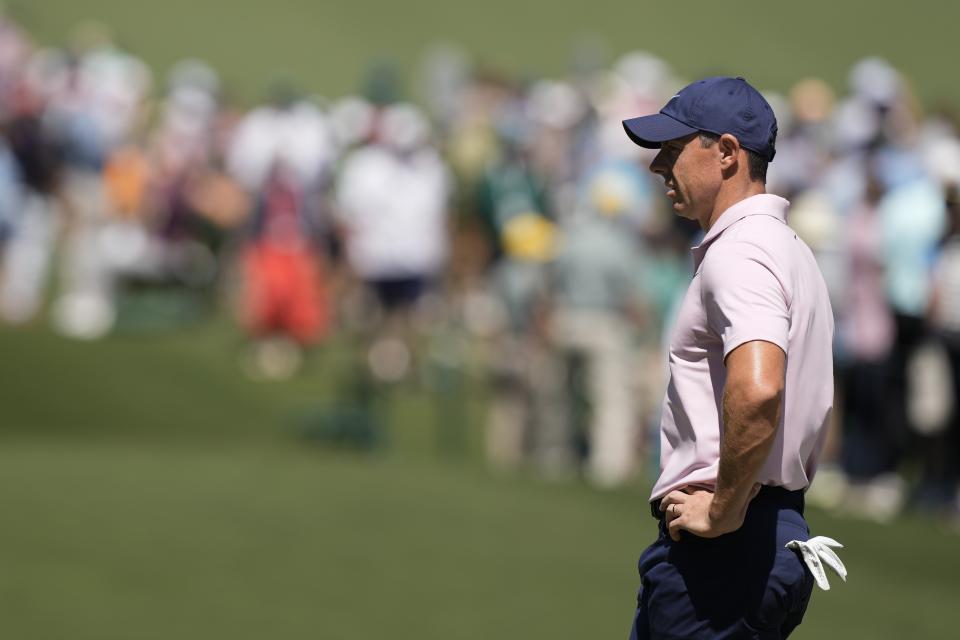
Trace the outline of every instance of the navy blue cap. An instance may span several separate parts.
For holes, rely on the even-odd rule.
[[[624,129],[632,141],[645,148],[659,148],[663,142],[687,136],[700,131],[721,135],[727,133],[734,135],[742,147],[755,152],[769,161],[774,159],[777,124],[774,112],[765,98],[742,77],[711,77],[691,83],[673,97],[659,113],[622,121]]]

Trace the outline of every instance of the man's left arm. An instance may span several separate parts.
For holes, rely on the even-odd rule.
[[[702,275],[702,297],[709,325],[724,345],[726,376],[722,399],[722,431],[715,491],[679,490],[667,494],[661,502],[671,536],[678,541],[682,528],[702,537],[714,537],[736,530],[741,526],[749,503],[759,489],[757,479],[775,440],[783,403],[787,336],[789,329],[788,303],[780,281],[769,268],[769,262],[761,248],[753,244],[732,243],[712,248]]]

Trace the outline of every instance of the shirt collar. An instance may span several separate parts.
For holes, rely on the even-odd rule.
[[[721,214],[698,245],[691,248],[697,270],[710,244],[715,240],[730,226],[746,217],[756,215],[768,215],[786,223],[786,213],[789,203],[786,199],[772,194],[758,194],[735,203]]]

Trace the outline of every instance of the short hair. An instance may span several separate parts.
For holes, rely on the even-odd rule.
[[[768,165],[768,161],[759,154],[749,149],[743,148],[747,152],[749,176],[751,180],[766,183],[766,178]],[[703,148],[707,148],[711,147],[720,139],[720,135],[710,132],[700,131],[699,136],[700,142]]]

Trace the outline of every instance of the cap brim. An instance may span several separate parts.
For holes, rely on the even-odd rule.
[[[655,149],[660,147],[663,142],[687,136],[699,130],[689,126],[671,117],[660,113],[639,117],[622,121],[624,129],[628,137],[636,144],[644,148]]]

